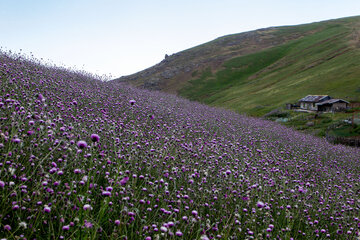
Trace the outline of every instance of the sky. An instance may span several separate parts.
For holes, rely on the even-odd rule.
[[[225,35],[243,32],[273,26],[294,25],[351,16],[360,15],[360,0],[354,0],[245,0],[67,0],[0,0],[0,46],[4,51],[20,52],[57,65],[74,68],[99,75],[106,75],[111,78],[115,78],[137,72],[154,65],[164,59],[165,54],[169,55],[195,46]]]

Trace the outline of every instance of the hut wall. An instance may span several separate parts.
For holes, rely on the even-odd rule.
[[[347,103],[341,102],[336,102],[338,103],[334,103],[332,106],[332,111],[341,111],[347,109]]]
[[[315,103],[305,102],[301,102],[300,105],[302,109],[313,110],[317,110],[317,105],[316,107]]]
[[[324,112],[328,112],[332,111],[332,106],[330,105],[322,105],[318,106],[318,111]]]

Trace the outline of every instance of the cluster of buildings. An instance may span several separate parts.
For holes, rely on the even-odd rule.
[[[342,99],[339,99],[333,98],[327,95],[307,95],[307,96],[303,98],[298,101],[298,104],[286,104],[288,110],[289,109],[296,109],[309,111],[328,112],[335,112],[344,111],[349,108],[349,102],[346,101]]]

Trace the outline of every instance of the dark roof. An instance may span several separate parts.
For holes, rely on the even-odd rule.
[[[331,99],[318,103],[315,104],[318,105],[322,105],[329,104],[333,104],[337,102],[341,102],[348,103],[348,104],[350,103],[346,101],[341,99]]]
[[[319,102],[328,97],[330,96],[326,95],[307,95],[307,96],[299,100],[301,102]]]

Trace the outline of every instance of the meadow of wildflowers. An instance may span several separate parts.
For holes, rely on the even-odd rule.
[[[0,62],[0,239],[257,239],[358,239],[360,230],[360,149],[328,144],[325,140],[297,132],[275,123],[244,116],[225,110],[213,108],[163,93],[141,90],[119,83],[102,81],[87,74],[56,67],[42,65],[36,60],[1,52]]]

